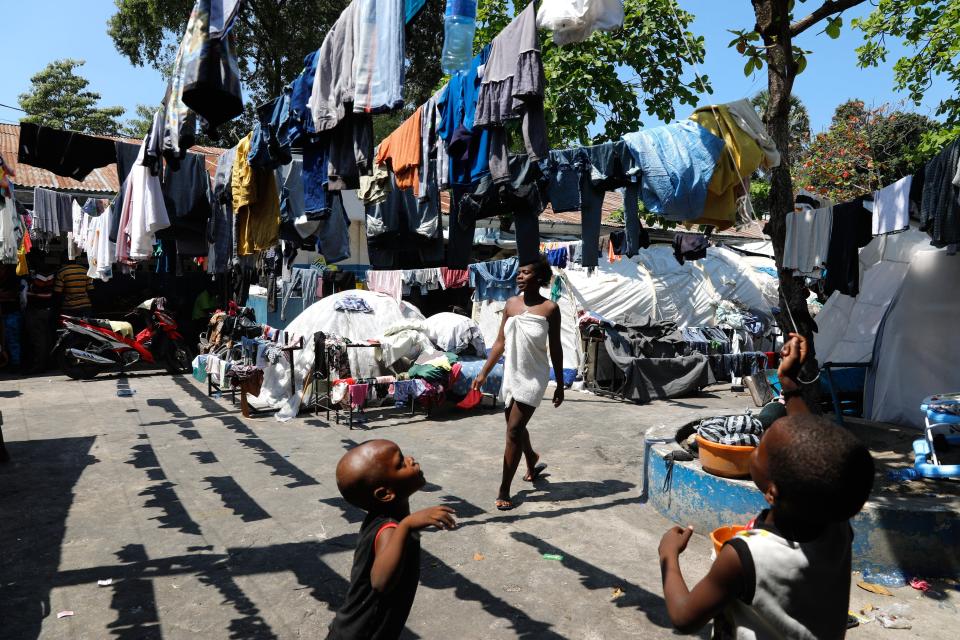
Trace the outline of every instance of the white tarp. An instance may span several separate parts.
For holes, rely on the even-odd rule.
[[[304,348],[294,352],[295,387],[297,392],[291,395],[290,368],[288,361],[284,357],[276,364],[265,367],[261,394],[250,401],[258,408],[279,408],[277,419],[283,421],[291,419],[298,414],[305,379],[309,374],[314,362],[314,334],[319,331],[347,338],[352,342],[362,343],[383,333],[385,329],[406,321],[412,316],[422,322],[425,318],[411,305],[401,306],[394,298],[381,293],[359,290],[351,290],[330,295],[310,306],[289,324],[285,330],[289,335],[304,338]],[[375,355],[376,348],[349,349],[351,371],[356,375],[366,377],[380,374],[380,365]],[[361,298],[373,309],[373,313],[345,312],[334,309],[337,301],[346,296],[355,296]]]
[[[815,343],[818,361],[822,364],[827,362],[844,363],[866,363],[872,360],[874,352],[874,344],[882,321],[899,290],[915,253],[924,248],[929,248],[929,236],[913,229],[902,233],[875,237],[861,252],[861,285],[859,295],[855,298],[834,293],[815,319],[820,330]]]
[[[960,315],[960,296],[956,295],[957,283],[960,279],[960,256],[951,256],[942,250],[931,250],[915,253],[898,296],[884,322],[878,342],[874,366],[868,375],[865,414],[871,420],[911,425],[918,428],[923,428],[923,415],[919,409],[922,399],[932,394],[960,391],[960,348],[956,339],[955,325]]]

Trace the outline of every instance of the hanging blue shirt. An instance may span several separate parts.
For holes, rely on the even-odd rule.
[[[487,129],[474,131],[473,127],[481,81],[479,74],[479,68],[487,63],[491,46],[487,45],[472,61],[469,67],[453,75],[438,102],[440,121],[437,128],[438,135],[447,145],[450,166],[449,177],[451,185],[473,185],[489,173],[489,165],[490,135]]]
[[[505,301],[518,293],[516,279],[519,267],[519,262],[517,256],[508,259],[490,262],[469,264],[470,287],[474,287],[473,301],[491,300],[496,301]]]
[[[708,186],[719,158],[724,149],[724,141],[695,122],[686,120],[677,123],[652,128],[624,135],[623,139],[640,168],[641,180],[641,196],[647,209],[672,221],[695,220],[703,215]]]
[[[295,141],[301,136],[315,132],[312,115],[307,105],[308,100],[311,94],[318,61],[318,50],[307,55],[304,59],[304,69],[291,84],[289,111],[289,119],[290,123],[289,130],[290,139]]]

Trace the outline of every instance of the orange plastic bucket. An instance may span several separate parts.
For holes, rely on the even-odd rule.
[[[740,525],[729,525],[720,527],[711,532],[710,538],[713,543],[716,554],[719,555],[721,549],[724,543],[734,537],[737,532],[745,530],[747,527]]]
[[[719,444],[705,439],[698,434],[696,438],[699,449],[699,458],[704,470],[714,475],[731,478],[742,478],[749,477],[749,465],[750,455],[756,447],[750,446],[739,446]]]

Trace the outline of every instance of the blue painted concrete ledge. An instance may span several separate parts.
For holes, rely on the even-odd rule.
[[[912,497],[884,497],[869,501],[852,522],[855,535],[853,546],[853,568],[870,580],[890,585],[900,584],[914,576],[955,578],[960,575],[960,515],[955,504],[939,502],[930,498]],[[683,526],[693,525],[696,532],[706,535],[719,526],[746,523],[767,505],[752,481],[724,479],[704,472],[698,461],[668,464],[665,455],[679,448],[674,440],[675,432],[664,427],[647,433],[644,464],[644,485],[648,502],[666,517]]]

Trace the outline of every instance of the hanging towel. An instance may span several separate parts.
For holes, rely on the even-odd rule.
[[[365,406],[368,395],[369,385],[367,384],[356,384],[349,387],[349,393],[351,405],[355,409],[360,409]]]
[[[548,338],[548,323],[547,318],[527,312],[508,318],[504,326],[505,340],[505,356],[503,382],[501,389],[505,406],[509,407],[513,400],[536,408],[540,404],[549,381],[550,365],[547,348]]]
[[[899,231],[909,227],[909,196],[911,188],[912,176],[907,176],[890,185],[874,193],[873,228],[873,235],[879,235]]]

